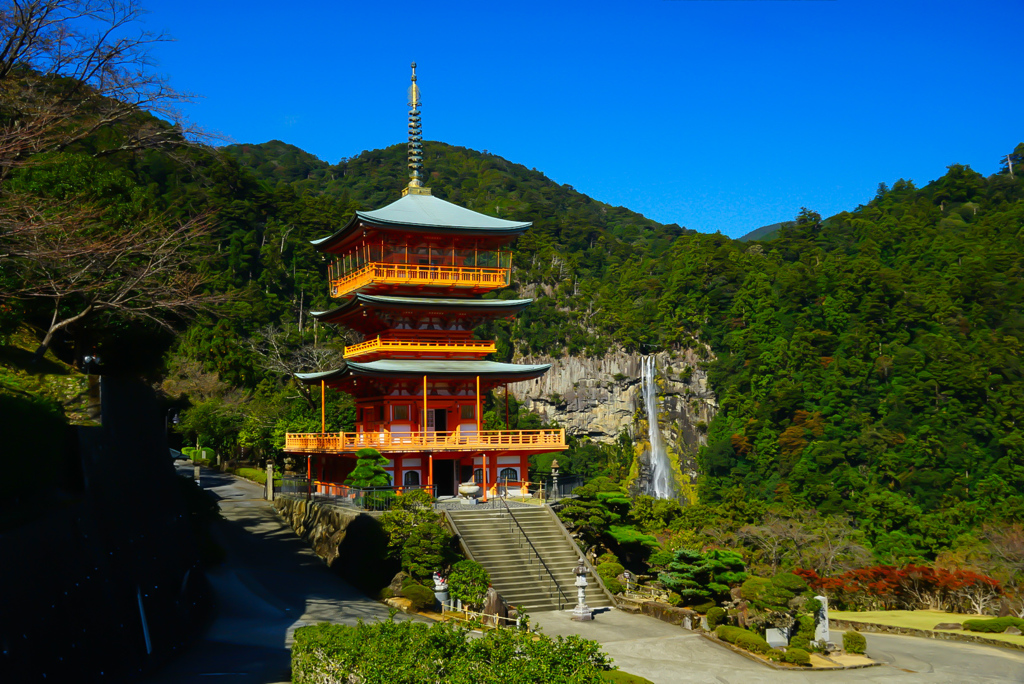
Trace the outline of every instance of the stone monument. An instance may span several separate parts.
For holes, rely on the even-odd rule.
[[[826,644],[831,641],[828,611],[828,601],[827,597],[821,595],[813,597],[820,602],[821,606],[816,616],[815,635],[815,641],[824,646]]]

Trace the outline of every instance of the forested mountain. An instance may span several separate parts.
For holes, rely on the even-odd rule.
[[[710,445],[702,455],[701,495],[707,502],[739,495],[856,517],[880,548],[902,557],[931,554],[957,532],[992,519],[1024,517],[1024,436],[1019,429],[1024,391],[1018,348],[1024,332],[1021,240],[1024,223],[1024,182],[1007,168],[988,178],[955,163],[943,177],[921,188],[904,179],[880,190],[872,202],[824,221],[807,209],[765,243],[744,243],[658,225],[590,200],[567,203],[578,194],[566,188],[540,185],[544,177],[495,157],[433,143],[426,154],[435,194],[489,213],[536,221],[536,228],[520,241],[514,289],[541,294],[539,303],[507,332],[522,351],[561,348],[569,354],[600,354],[616,346],[643,352],[707,342],[715,356],[707,368],[723,409],[709,430]],[[394,197],[403,177],[403,152],[398,146],[349,160],[292,185],[376,207]]]
[[[701,455],[700,495],[706,503],[744,500],[855,517],[880,553],[909,557],[933,555],[957,535],[985,522],[1024,518],[1024,387],[1019,358],[1024,330],[1021,239],[1024,228],[1024,181],[1005,167],[990,178],[955,163],[943,177],[921,188],[906,180],[881,188],[872,202],[824,221],[807,209],[768,242],[745,243],[656,223],[631,211],[602,204],[525,167],[491,155],[432,141],[423,156],[433,194],[478,211],[535,223],[516,246],[514,283],[498,297],[533,296],[539,300],[516,320],[480,333],[497,336],[502,360],[519,353],[601,355],[618,348],[641,353],[684,347],[710,348],[707,371],[722,408],[709,430],[709,446]],[[232,146],[221,151],[186,144],[173,127],[136,112],[102,134],[58,144],[4,167],[0,241],[5,251],[0,336],[23,324],[51,335],[56,352],[76,363],[87,350],[100,351],[110,372],[145,373],[183,408],[183,433],[223,449],[273,453],[282,431],[318,424],[318,410],[289,380],[291,372],[335,362],[342,334],[310,325],[308,310],[327,308],[325,263],[308,242],[331,233],[357,209],[375,209],[397,198],[406,178],[404,146],[398,145],[329,164],[282,142]],[[168,234],[175,241],[161,289],[140,291],[137,285]],[[338,395],[329,414],[333,430],[351,425],[350,401]],[[124,146],[140,130],[160,132],[160,145]],[[568,459],[586,476],[602,473],[604,460]],[[1024,145],[1010,157],[1019,165]]]

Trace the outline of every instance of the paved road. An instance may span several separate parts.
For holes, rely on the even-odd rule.
[[[608,609],[590,623],[571,622],[568,612],[541,613],[531,616],[548,636],[578,634],[598,641],[622,670],[645,677],[658,684],[694,683],[700,684],[859,684],[875,682],[887,684],[964,684],[977,682],[987,684],[1024,682],[1024,652],[985,646],[901,636],[867,634],[868,655],[891,664],[886,666],[834,672],[778,671],[752,661],[687,630],[651,618]],[[841,633],[833,631],[834,638],[841,639]]]
[[[290,648],[293,631],[298,627],[325,621],[346,624],[384,619],[389,615],[387,607],[366,597],[335,574],[283,523],[263,496],[263,488],[235,477],[204,469],[201,486],[217,495],[223,520],[214,527],[214,536],[226,551],[226,563],[208,575],[216,597],[216,618],[203,636],[167,667],[144,681],[148,684],[203,682],[273,683],[289,681]],[[179,460],[179,474],[190,475],[193,467]]]

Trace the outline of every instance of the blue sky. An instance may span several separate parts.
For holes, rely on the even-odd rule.
[[[185,109],[190,119],[239,143],[281,139],[330,162],[405,140],[409,62],[417,61],[425,138],[496,153],[609,204],[626,206],[659,221],[736,237],[765,224],[792,219],[803,205],[828,216],[870,200],[879,183],[907,177],[922,185],[942,175],[949,164],[962,162],[987,175],[997,171],[999,158],[1024,139],[1024,104],[1018,39],[1024,22],[1024,0],[945,2],[849,0],[624,0],[620,2],[301,2],[145,0],[147,29],[168,31],[176,40],[153,50],[160,69],[176,87],[202,96]]]

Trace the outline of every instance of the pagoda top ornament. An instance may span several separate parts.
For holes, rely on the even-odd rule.
[[[416,195],[431,195],[430,188],[424,187],[422,180],[422,128],[419,108],[420,104],[420,91],[417,84],[416,69],[416,63],[412,62],[411,84],[408,90],[409,120],[408,157],[408,167],[410,171],[410,181],[402,193],[403,197],[409,194]]]

